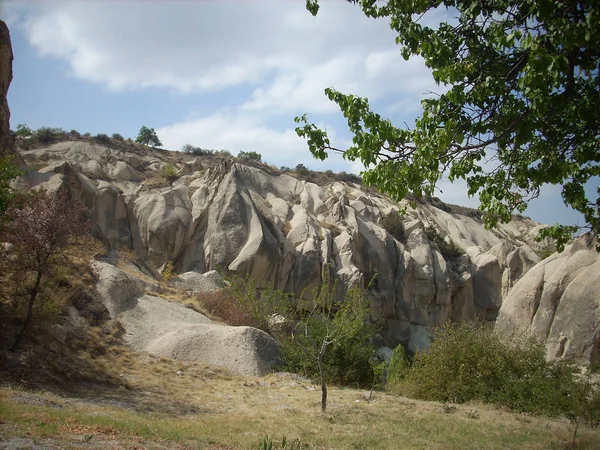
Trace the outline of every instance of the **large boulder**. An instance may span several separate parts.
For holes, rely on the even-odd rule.
[[[260,330],[249,327],[234,327],[217,324],[207,317],[178,303],[145,293],[144,282],[106,262],[94,262],[93,267],[98,277],[97,288],[101,299],[113,319],[118,320],[124,328],[124,338],[127,344],[135,350],[188,361],[199,361],[224,367],[241,375],[259,376],[270,372],[279,361],[279,346],[276,340]],[[216,285],[215,276],[210,274],[204,280]]]
[[[600,255],[596,249],[596,242],[585,235],[566,248],[562,253],[553,255],[541,262],[523,276],[515,285],[503,302],[496,325],[499,330],[530,336],[546,344],[548,359],[577,359],[592,362],[600,361]]]

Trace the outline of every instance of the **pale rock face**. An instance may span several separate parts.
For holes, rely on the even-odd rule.
[[[176,159],[167,152],[132,153],[82,142],[63,142],[46,148],[22,152],[23,158],[38,169],[29,173],[26,179],[30,186],[43,186],[54,190],[63,187],[82,200],[95,216],[102,238],[115,249],[123,246],[134,249],[138,257],[147,260],[156,268],[171,260],[178,273],[216,271],[250,276],[261,286],[269,286],[309,298],[322,285],[324,274],[341,283],[340,296],[352,285],[370,286],[371,313],[373,320],[382,320],[389,345],[417,343],[419,349],[427,340],[420,327],[433,327],[450,320],[495,319],[504,298],[517,280],[538,262],[533,232],[539,225],[526,218],[519,218],[494,230],[485,229],[476,211],[437,202],[419,203],[415,209],[409,206],[403,219],[405,231],[403,242],[395,239],[378,224],[382,216],[399,211],[400,205],[377,193],[338,181],[321,186],[284,175],[272,175],[261,169],[214,157],[195,157],[178,153]],[[440,235],[451,238],[466,254],[456,259],[446,259],[427,237],[424,229],[433,225]],[[173,160],[181,178],[160,188],[148,188],[143,180],[163,165],[169,158]]]
[[[544,260],[528,272],[518,281],[505,299],[500,310],[496,326],[499,330],[530,336],[546,344],[548,359],[577,359],[593,362],[600,361],[600,254],[595,250],[596,242],[590,240],[588,236],[583,236],[559,254],[555,254]]]
[[[279,345],[272,337],[260,330],[248,327],[233,327],[217,324],[205,316],[174,302],[144,293],[144,285],[141,281],[108,263],[96,261],[92,264],[98,277],[97,288],[102,302],[108,310],[112,319],[119,321],[125,330],[124,341],[135,350],[172,358],[191,361],[199,361],[223,367],[242,375],[259,376],[270,372],[279,361]],[[195,283],[196,290],[211,290],[215,287],[208,284],[201,286]],[[208,275],[204,281],[215,280],[214,275]],[[188,274],[185,279],[195,278]]]

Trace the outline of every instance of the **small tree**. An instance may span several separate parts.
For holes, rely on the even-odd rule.
[[[300,302],[296,313],[301,315],[297,323],[290,331],[290,340],[299,347],[306,357],[313,360],[318,368],[321,387],[321,411],[326,412],[327,402],[326,367],[325,360],[329,348],[335,348],[343,345],[346,340],[354,341],[356,337],[372,339],[374,335],[366,336],[364,332],[370,328],[374,331],[374,327],[367,325],[369,313],[369,307],[365,292],[357,288],[351,288],[341,304],[335,303],[335,293],[337,289],[337,284],[330,285],[325,283],[308,308],[308,302]],[[368,342],[368,346],[372,346],[372,342]]]
[[[66,256],[65,251],[74,238],[89,233],[89,224],[85,218],[85,208],[81,203],[71,198],[62,190],[56,196],[42,190],[18,195],[11,201],[7,211],[8,219],[0,231],[0,242],[5,242],[9,244],[5,261],[9,261],[15,273],[24,274],[32,273],[35,279],[29,294],[27,314],[21,329],[16,338],[11,350],[16,352],[32,321],[33,309],[44,276],[52,272]]]
[[[157,147],[162,147],[162,144],[159,139],[154,129],[146,127],[147,126],[142,126],[136,139],[136,142],[146,146]]]
[[[262,155],[259,153],[252,151],[244,152],[246,151],[240,151],[238,155],[238,158],[243,159],[256,161],[260,162],[262,159]]]
[[[33,131],[26,125],[28,124],[19,124],[15,133],[16,136],[22,138],[28,138],[32,137],[33,133]]]

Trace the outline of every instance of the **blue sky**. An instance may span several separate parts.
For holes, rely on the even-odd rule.
[[[178,150],[187,143],[205,148],[258,151],[269,164],[292,166],[301,163],[312,169],[357,172],[363,167],[334,155],[322,163],[313,159],[303,141],[295,135],[293,117],[307,112],[311,120],[327,128],[334,144],[341,148],[351,140],[340,112],[323,94],[323,89],[332,86],[341,91],[368,97],[374,109],[398,124],[413,122],[427,93],[441,91],[420,59],[403,60],[394,42],[394,36],[385,23],[364,17],[358,8],[340,0],[324,2],[316,19],[303,8],[304,1],[281,0],[161,1],[124,0],[30,1],[6,1],[0,14],[10,27],[14,54],[14,78],[8,94],[12,128],[23,122],[34,128],[48,126],[93,133],[117,133],[134,138],[142,125],[155,128],[166,149]],[[524,213],[543,223],[584,223],[580,215],[562,205],[559,186],[543,190],[541,197]],[[478,200],[467,197],[464,186],[443,181],[438,196],[451,203],[476,206]]]

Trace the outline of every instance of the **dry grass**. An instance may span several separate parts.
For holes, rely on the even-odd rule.
[[[235,298],[229,293],[227,289],[223,289],[218,291],[210,292],[197,293],[190,297],[183,303],[190,307],[216,321],[235,326],[249,326],[258,327],[259,324],[249,311],[245,310]]]
[[[75,346],[65,346],[39,335],[37,344],[14,358],[22,370],[9,378],[2,373],[3,386],[0,390],[0,434],[5,440],[23,438],[39,444],[63,448],[224,448],[237,449],[256,448],[265,434],[277,439],[286,436],[289,442],[298,439],[310,449],[376,449],[421,448],[442,449],[567,448],[573,428],[568,421],[552,420],[516,414],[480,404],[467,404],[445,409],[441,403],[417,401],[377,392],[368,401],[364,391],[331,387],[327,414],[320,413],[320,390],[312,383],[290,375],[270,375],[260,378],[235,376],[222,369],[195,362],[186,362],[136,353],[120,345],[121,328],[115,322],[98,327],[90,327],[85,338]],[[600,430],[581,428],[578,448],[598,448]]]
[[[457,405],[450,414],[440,403],[416,401],[376,392],[368,402],[364,393],[358,390],[331,388],[329,410],[325,415],[319,412],[320,393],[316,386],[288,375],[272,375],[262,378],[241,378],[202,364],[181,362],[133,354],[125,349],[117,347],[96,358],[126,381],[126,387],[98,389],[85,395],[33,393],[11,388],[0,389],[0,432],[5,438],[26,437],[42,443],[50,439],[64,446],[82,445],[88,437],[91,444],[122,449],[134,444],[139,448],[256,448],[265,434],[279,439],[285,435],[289,442],[297,438],[309,448],[328,449],[376,449],[421,448],[444,449],[567,448],[572,431],[570,423],[514,414],[481,405]],[[598,448],[600,432],[582,428],[577,448]]]

